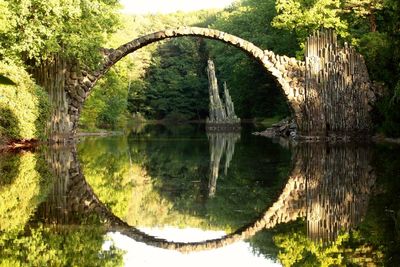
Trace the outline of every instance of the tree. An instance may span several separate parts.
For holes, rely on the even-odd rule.
[[[362,18],[366,18],[369,20],[370,30],[372,32],[376,32],[377,30],[376,11],[381,10],[383,9],[384,5],[384,0],[346,0],[344,4],[345,13],[346,12],[352,12],[358,17]]]
[[[99,47],[104,41],[107,33],[114,31],[117,21],[117,16],[115,11],[119,6],[117,0],[100,0],[94,1],[82,0],[78,1],[68,0],[64,1],[60,0],[51,0],[47,1],[33,0],[24,0],[18,1],[2,0],[0,7],[5,10],[3,17],[8,23],[8,27],[2,27],[0,38],[0,59],[8,58],[12,57],[23,62],[31,61],[35,64],[41,64],[42,61],[50,60],[57,54],[70,59],[76,59],[80,62],[87,65],[94,64],[100,59],[100,54],[92,51],[99,51]]]
[[[34,84],[29,75],[23,68],[11,63],[7,64],[0,62],[0,73],[4,74],[13,83],[5,84],[0,84],[0,138],[6,142],[12,140],[23,139],[27,140],[32,139],[46,139],[45,129],[50,113],[50,107],[47,94],[42,88]]]
[[[287,1],[283,0],[277,0],[275,6],[277,13],[273,20],[272,25],[277,28],[282,29],[286,29],[295,32],[298,36],[300,45],[302,50],[298,52],[298,56],[303,55],[302,51],[304,47],[304,43],[307,36],[314,31],[323,28],[330,28],[335,30],[340,36],[345,37],[349,35],[348,30],[348,25],[347,21],[341,18],[342,9],[341,0],[317,0],[313,1],[303,0],[291,0]]]

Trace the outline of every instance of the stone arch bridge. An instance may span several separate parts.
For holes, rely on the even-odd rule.
[[[156,32],[135,39],[115,49],[104,49],[104,60],[96,70],[83,69],[78,66],[72,66],[61,60],[33,73],[39,83],[48,89],[54,108],[49,130],[50,138],[57,142],[64,142],[75,135],[82,106],[98,80],[115,64],[127,55],[145,46],[165,39],[186,36],[200,37],[217,40],[238,48],[260,63],[270,75],[274,76],[279,86],[285,95],[294,117],[300,134],[309,136],[346,135],[357,133],[368,133],[372,129],[369,115],[370,105],[374,99],[366,67],[363,58],[350,47],[339,48],[334,32],[328,31],[316,33],[308,38],[305,54],[305,60],[301,61],[290,57],[277,55],[271,51],[262,49],[250,42],[230,34],[213,29],[193,27],[182,27]]]
[[[40,205],[37,211],[36,220],[52,225],[74,225],[85,222],[85,218],[91,218],[97,216],[105,227],[105,231],[117,231],[137,241],[151,246],[185,252],[198,251],[219,248],[243,240],[250,238],[263,229],[270,229],[281,223],[285,223],[306,217],[308,236],[313,239],[328,242],[335,240],[339,230],[348,229],[358,224],[366,213],[370,193],[375,181],[375,176],[369,165],[371,158],[371,152],[368,148],[358,147],[333,146],[325,149],[325,144],[307,144],[296,148],[294,152],[293,168],[285,185],[273,204],[253,222],[223,237],[199,242],[174,242],[146,234],[135,227],[129,225],[115,215],[101,202],[85,179],[77,159],[76,147],[62,147],[50,151],[48,158],[56,175],[53,191],[45,202]]]

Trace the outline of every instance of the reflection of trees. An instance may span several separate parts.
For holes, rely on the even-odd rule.
[[[21,154],[10,154],[12,153],[1,154],[0,159],[0,231],[7,231],[13,229],[18,229],[23,228],[35,211],[38,205],[43,199],[45,194],[43,191],[46,177],[42,177],[38,170],[42,168],[39,164],[44,164],[42,159],[37,155],[30,152],[26,152]]]
[[[208,190],[209,190],[208,194],[211,198],[214,196],[216,191],[217,181],[219,174],[220,163],[223,156],[225,155],[224,169],[224,173],[226,176],[230,164],[234,154],[235,144],[240,138],[240,133],[236,132],[207,132],[207,136],[209,141],[210,153],[210,170]]]
[[[0,266],[117,266],[122,264],[122,253],[113,247],[106,251],[102,250],[105,229],[101,225],[92,223],[97,222],[95,214],[89,217],[79,219],[76,213],[77,205],[72,205],[82,198],[78,190],[73,196],[69,191],[72,187],[73,177],[80,174],[80,170],[76,169],[75,160],[71,148],[47,149],[47,158],[51,163],[54,175],[50,175],[48,166],[43,156],[39,153],[24,152],[20,154],[0,154],[0,165],[0,180]],[[79,224],[90,221],[89,225],[83,226]],[[76,201],[71,201],[72,197]]]
[[[116,215],[139,226],[154,226],[158,224],[168,223],[168,225],[181,226],[189,223],[191,227],[197,227],[207,229],[225,229],[230,231],[250,222],[260,214],[267,203],[273,202],[271,196],[276,194],[286,174],[289,157],[289,153],[266,139],[235,148],[237,153],[232,161],[238,161],[242,164],[231,164],[227,178],[219,181],[218,195],[205,202],[203,195],[207,195],[207,174],[209,166],[209,144],[202,131],[202,135],[193,135],[189,128],[180,133],[181,138],[167,138],[172,134],[168,131],[162,133],[168,137],[158,134],[154,140],[144,133],[137,137],[130,136],[128,140],[120,137],[116,138],[110,137],[98,139],[86,138],[81,147],[79,153],[86,179],[99,197]],[[67,205],[72,212],[64,210],[61,215],[67,214],[71,223],[75,222],[73,205]],[[72,200],[78,196],[66,197],[73,192],[67,188],[60,199]],[[68,184],[72,183],[71,174],[78,173],[76,169],[72,168],[68,172],[70,176]],[[262,163],[253,159],[254,155],[263,155]],[[55,207],[63,207],[55,202],[53,207],[42,208],[49,211]],[[228,154],[226,164],[227,168],[231,159]],[[60,160],[60,156],[53,155],[53,159]],[[62,180],[59,188],[65,188]],[[141,201],[133,205],[132,201]],[[227,144],[228,150],[234,152]],[[67,159],[72,156],[62,156]],[[50,216],[44,216],[48,221]],[[68,166],[64,163],[59,165]]]
[[[321,266],[353,264],[363,264],[367,261],[376,262],[381,262],[383,255],[375,251],[376,247],[365,243],[366,235],[362,230],[352,231],[350,235],[345,231],[360,223],[366,212],[370,190],[375,181],[374,173],[369,166],[372,153],[367,147],[353,147],[336,145],[314,144],[301,144],[294,148],[293,161],[293,170],[279,198],[260,218],[248,228],[241,228],[242,234],[231,234],[224,240],[215,240],[208,243],[198,244],[175,244],[143,235],[117,219],[102,220],[102,222],[113,223],[116,229],[151,245],[186,251],[208,249],[241,240],[243,236],[250,237],[266,227],[274,227],[280,223],[288,222],[301,218],[305,218],[306,228],[299,219],[295,225],[289,224],[284,230],[280,225],[279,233],[274,236],[275,243],[280,249],[278,256],[285,265],[302,266],[307,264]],[[80,183],[71,177],[69,183],[76,187],[67,187],[68,198],[71,203],[68,207],[75,212],[96,212],[101,215],[104,209],[95,205],[83,187],[76,186]],[[252,243],[255,247],[271,246],[269,237]],[[71,168],[68,172],[70,176],[79,173],[79,169]],[[259,249],[264,253],[276,254],[274,249]],[[132,148],[134,163],[136,150]],[[83,185],[85,184],[83,176],[79,176]],[[150,201],[145,196],[142,201]],[[370,219],[365,225],[372,224]],[[152,192],[158,188],[151,187]],[[127,160],[129,166],[129,157],[125,156]],[[103,237],[98,234],[99,241]],[[144,183],[149,181],[140,181]]]
[[[26,232],[16,231],[11,231],[4,233],[0,236],[0,252],[1,266],[97,266],[106,267],[122,266],[122,255],[121,251],[112,246],[109,250],[103,251],[102,248],[104,241],[104,230],[96,226],[80,227],[72,226],[61,229],[61,227],[53,227],[49,225],[41,225],[29,228]]]
[[[141,134],[145,129],[148,124],[144,122],[137,122],[139,123],[135,123],[131,125],[130,125],[129,129],[132,133],[137,134]]]
[[[275,235],[274,240],[280,251],[278,255],[279,261],[285,266],[320,266],[324,267],[335,266],[382,266],[382,254],[379,247],[375,247],[367,243],[359,231],[343,232],[338,235],[335,240],[327,244],[314,241],[307,237],[307,233],[302,228],[303,225],[291,225],[291,229],[287,229],[285,232]]]

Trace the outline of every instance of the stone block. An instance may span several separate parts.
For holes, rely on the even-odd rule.
[[[91,87],[92,86],[92,82],[88,79],[90,78],[85,78],[83,84],[87,86],[87,87]]]
[[[75,72],[71,72],[70,75],[70,79],[74,80],[78,79],[77,73]]]
[[[160,32],[156,32],[154,35],[154,38],[158,39],[162,39],[166,37],[166,35],[164,31],[158,31]]]
[[[96,77],[91,74],[88,74],[87,77],[92,84],[96,79]]]

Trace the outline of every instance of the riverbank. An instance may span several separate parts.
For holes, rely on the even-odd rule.
[[[279,129],[279,126],[274,128],[267,128],[266,130],[259,132],[255,132],[252,134],[262,136],[269,138],[274,138],[285,139],[289,141],[293,140],[297,142],[301,141],[310,142],[317,141],[317,142],[321,141],[336,142],[338,141],[343,142],[347,142],[356,141],[355,139],[345,138],[326,138],[314,137],[300,136],[296,137],[290,134],[291,132],[285,127],[281,127],[284,129]],[[391,144],[400,145],[400,138],[391,138],[380,134],[376,134],[368,139],[362,139],[362,141],[369,140],[374,143],[381,144],[387,143],[385,144]]]

